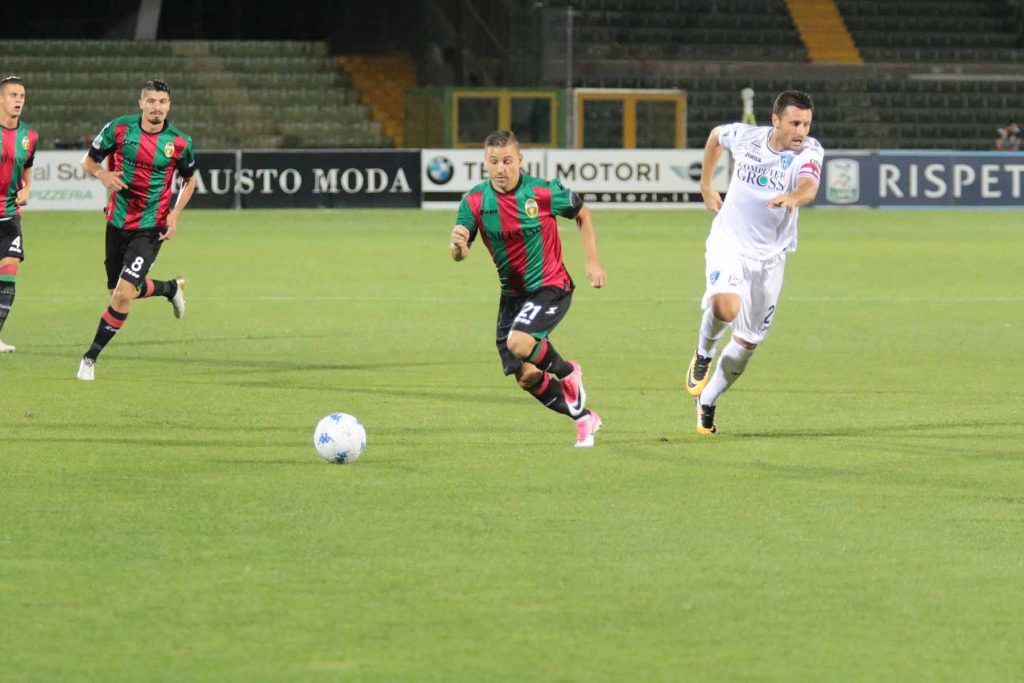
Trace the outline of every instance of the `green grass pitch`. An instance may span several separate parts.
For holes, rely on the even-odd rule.
[[[564,355],[583,362],[590,401],[606,422],[594,450],[575,450],[573,423],[544,410],[503,376],[492,342],[498,283],[482,244],[464,264],[450,262],[447,247],[453,212],[373,211],[185,212],[178,237],[164,250],[152,275],[189,277],[188,312],[179,322],[164,301],[137,301],[124,328],[101,356],[94,384],[75,381],[75,370],[106,304],[100,214],[25,214],[26,255],[4,339],[19,351],[0,357],[0,680],[9,681],[502,680],[1009,680],[1024,672],[1024,371],[1024,232],[1016,212],[806,211],[772,332],[740,381],[719,403],[719,437],[699,438],[681,380],[695,341],[708,215],[704,212],[614,212],[594,209],[609,286],[598,292],[584,285],[581,247],[570,222],[562,229],[567,263],[580,286],[570,313],[552,338]],[[357,414],[367,425],[370,446],[360,462],[339,467],[319,461],[310,441],[318,418],[337,409]]]

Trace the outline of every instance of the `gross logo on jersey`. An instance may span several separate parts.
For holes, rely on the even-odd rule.
[[[768,168],[764,166],[753,166],[741,162],[736,164],[735,176],[737,180],[761,188],[765,188],[778,191],[784,191],[786,188],[785,177],[784,179],[785,172],[781,170]]]
[[[537,203],[534,198],[529,198],[525,203],[524,207],[526,213],[528,217],[533,218],[537,217],[539,213],[539,208]]]
[[[448,183],[453,178],[454,166],[449,158],[442,156],[433,157],[428,163],[427,168],[427,174],[429,179],[436,184],[441,185]]]
[[[170,158],[173,156],[175,149],[174,142],[168,142],[165,146],[163,150],[164,155]]]

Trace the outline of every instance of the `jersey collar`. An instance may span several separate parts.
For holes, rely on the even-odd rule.
[[[500,191],[492,185],[488,179],[488,183],[495,194],[510,195],[515,194],[519,190],[523,183],[524,179],[524,175],[521,170],[519,179],[516,186],[505,192]]]
[[[151,133],[145,130],[142,125],[143,123],[141,114],[137,118],[139,128],[144,134],[151,135],[160,135],[168,129],[169,125],[169,118],[165,118],[164,126],[158,131],[154,133]]]

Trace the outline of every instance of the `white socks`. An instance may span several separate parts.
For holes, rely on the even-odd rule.
[[[717,365],[708,384],[699,398],[700,404],[714,406],[718,397],[728,389],[744,371],[754,351],[741,346],[734,340],[730,340],[718,359]]]
[[[699,343],[697,353],[703,356],[713,356],[715,351],[715,347],[718,341],[724,334],[726,330],[730,327],[730,323],[725,322],[718,319],[714,316],[712,307],[708,306],[704,311],[700,327]]]

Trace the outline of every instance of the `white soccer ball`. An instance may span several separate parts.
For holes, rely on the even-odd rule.
[[[313,443],[319,455],[329,462],[336,463],[347,463],[357,460],[364,452],[366,445],[366,431],[360,420],[350,414],[337,412],[326,416],[319,421],[313,435]]]

